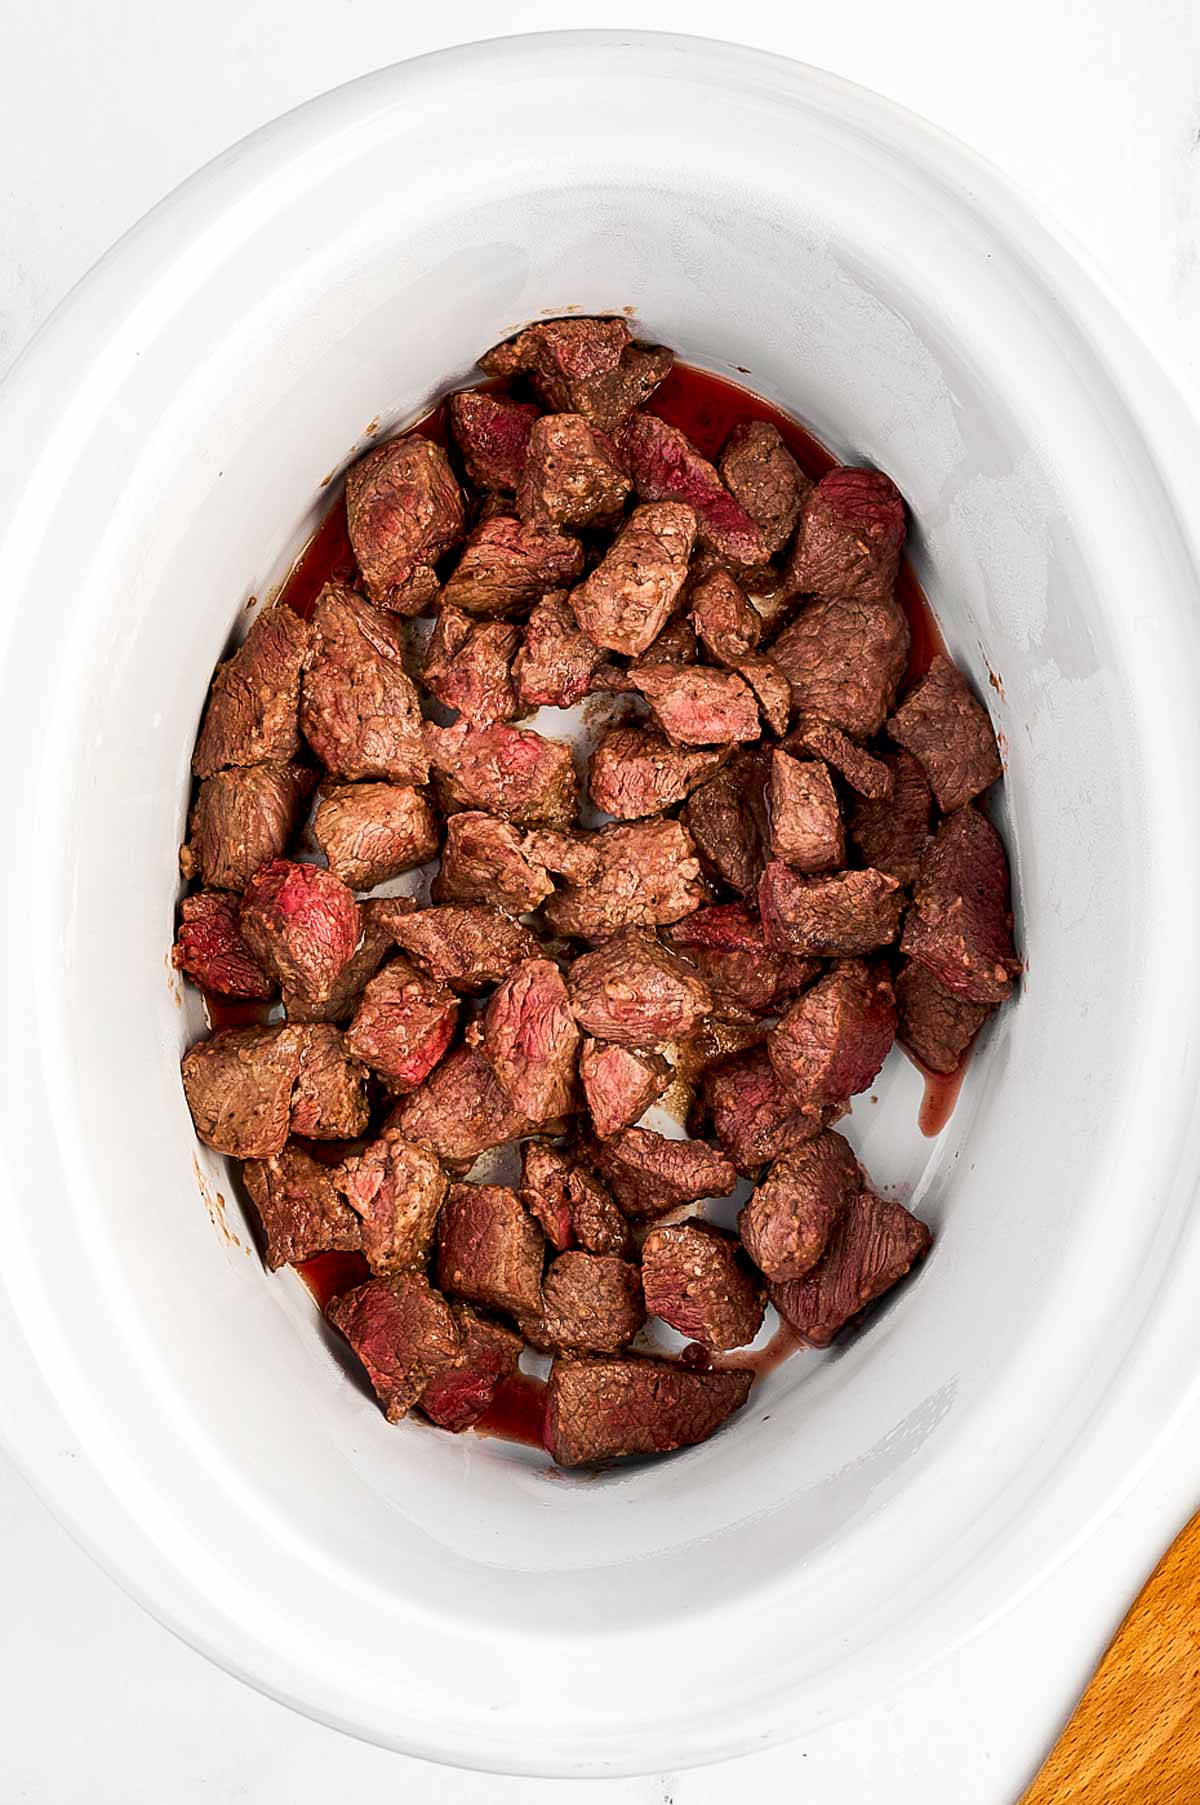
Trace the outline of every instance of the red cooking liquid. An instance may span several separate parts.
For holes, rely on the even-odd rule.
[[[937,1137],[945,1127],[955,1107],[965,1075],[970,1053],[968,1048],[956,1069],[948,1074],[935,1073],[928,1068],[906,1048],[907,1056],[924,1078],[925,1090],[918,1118],[918,1125],[922,1134],[930,1138]]]
[[[714,1369],[751,1371],[756,1382],[775,1370],[793,1353],[803,1345],[786,1324],[781,1323],[765,1347],[748,1353],[738,1352],[719,1357],[712,1362]]]
[[[487,1410],[474,1426],[476,1433],[540,1449],[544,1446],[543,1431],[547,1387],[544,1381],[523,1373],[518,1373],[500,1383]]]
[[[221,996],[203,991],[205,1009],[212,1031],[224,1028],[266,1024],[272,1004],[260,999],[240,999]]]
[[[366,1281],[371,1276],[363,1253],[355,1251],[335,1251],[315,1256],[297,1265],[295,1269],[323,1312],[332,1299]]]

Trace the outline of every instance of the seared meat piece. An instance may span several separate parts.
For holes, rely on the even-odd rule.
[[[796,1001],[766,1038],[769,1054],[780,1081],[799,1109],[840,1109],[854,1095],[868,1088],[881,1068],[896,1034],[896,1012],[891,980],[858,959],[839,964]]]
[[[769,558],[784,547],[794,531],[805,499],[814,486],[797,463],[773,423],[754,421],[735,425],[718,460],[720,476],[740,506],[762,529],[764,554]]]
[[[451,1041],[458,1016],[458,1004],[450,991],[420,972],[404,958],[397,955],[365,987],[346,1036],[346,1044],[351,1053],[381,1075],[394,1093],[402,1094],[418,1087],[442,1058]]]
[[[630,1250],[630,1233],[628,1224],[605,1187],[591,1172],[556,1149],[532,1140],[524,1145],[520,1198],[541,1225],[553,1250],[559,1252],[577,1245],[589,1253],[623,1255]]]
[[[762,951],[765,947],[762,925],[756,913],[743,903],[728,903],[701,908],[668,928],[665,936],[673,946],[687,951],[690,955],[693,949],[708,949],[726,951]]]
[[[888,763],[873,757],[836,726],[812,716],[802,718],[786,742],[788,752],[806,751],[828,764],[861,796],[872,799],[889,799],[893,788],[893,773]]]
[[[518,710],[510,667],[521,641],[520,629],[507,621],[474,622],[459,609],[444,605],[428,647],[423,670],[424,683],[431,693],[475,727],[486,728],[498,722],[510,720]]]
[[[289,606],[278,604],[257,614],[244,641],[229,660],[218,666],[192,760],[193,773],[203,779],[226,767],[288,762],[301,750],[298,717],[301,673],[309,645],[310,629]]]
[[[714,1016],[729,1022],[744,1022],[775,1012],[782,1002],[802,989],[820,970],[819,962],[794,959],[764,949],[754,952],[736,950],[726,951],[699,947],[688,950],[687,956],[712,995]]]
[[[723,568],[717,568],[695,585],[690,592],[692,621],[699,641],[714,660],[722,665],[733,666],[754,654],[762,634],[762,623],[731,574]]]
[[[785,1323],[809,1346],[825,1348],[852,1317],[892,1287],[928,1250],[933,1239],[928,1228],[899,1203],[862,1189],[846,1209],[834,1229],[825,1252],[816,1267],[803,1278],[769,1286],[769,1296]]]
[[[929,785],[919,761],[906,751],[886,755],[883,761],[893,778],[890,799],[880,801],[864,799],[857,802],[849,822],[850,836],[866,864],[909,886],[914,882],[928,840],[932,798]]]
[[[986,709],[978,700],[955,665],[938,655],[889,721],[887,728],[890,737],[918,758],[927,775],[940,810],[947,815],[962,807],[1003,775],[994,729]]]
[[[519,482],[533,425],[539,417],[538,407],[477,390],[466,390],[449,395],[447,408],[452,434],[461,454],[468,479],[479,490],[513,494]]]
[[[543,1281],[543,1310],[537,1319],[523,1323],[528,1339],[541,1348],[581,1352],[616,1353],[628,1344],[644,1324],[646,1316],[640,1271],[635,1264],[614,1256],[568,1250],[552,1260]]]
[[[668,500],[688,504],[695,512],[700,542],[740,565],[756,564],[766,557],[764,533],[724,486],[713,465],[704,459],[683,433],[657,417],[638,412],[629,419],[619,436],[618,447],[641,501],[653,503]]]
[[[1022,968],[1014,950],[1008,864],[1003,843],[990,822],[970,803],[944,821],[922,857],[914,897],[901,940],[901,951],[927,966],[953,994],[976,1003],[992,1005],[1004,1001],[1011,992],[1012,978]]]
[[[437,1219],[447,1192],[447,1178],[438,1161],[426,1149],[411,1142],[395,1127],[386,1127],[360,1154],[346,1159],[333,1176],[335,1184],[361,1220],[361,1245],[373,1273],[383,1274],[402,1269],[422,1270],[427,1265],[433,1245]]]
[[[768,797],[771,854],[800,872],[815,873],[837,870],[845,863],[845,840],[837,797],[824,763],[798,761],[778,748],[772,753]]]
[[[428,762],[421,736],[421,714],[417,693],[403,666],[403,645],[395,622],[351,591],[328,584],[319,597],[313,619],[313,648],[302,689],[300,726],[329,777],[346,780],[379,779],[402,785],[422,784],[428,779]]]
[[[514,1107],[532,1128],[570,1113],[574,1106],[576,1062],[580,1036],[568,1005],[567,987],[556,964],[546,958],[523,960],[497,988],[488,1004],[483,1025],[483,1051]]]
[[[682,816],[706,870],[743,895],[755,892],[767,858],[766,845],[768,826],[765,791],[770,759],[761,750],[746,748],[690,795]]]
[[[555,1360],[550,1374],[546,1418],[546,1444],[556,1463],[565,1466],[587,1465],[621,1457],[660,1453],[703,1442],[748,1398],[753,1376],[749,1371],[696,1371],[672,1361],[629,1357]]]
[[[863,1181],[858,1162],[847,1140],[828,1129],[781,1155],[739,1215],[738,1224],[742,1241],[758,1268],[774,1281],[802,1278],[822,1256],[836,1223],[859,1192]]]
[[[579,528],[612,523],[621,511],[632,484],[620,466],[613,443],[578,413],[557,413],[541,417],[534,426],[517,496],[517,512],[526,524]]]
[[[248,1159],[241,1170],[244,1182],[261,1220],[266,1242],[266,1265],[273,1271],[286,1264],[298,1264],[324,1252],[357,1250],[361,1245],[360,1222],[339,1197],[331,1171],[291,1142],[270,1159]]]
[[[932,970],[915,960],[904,961],[894,984],[899,1017],[898,1038],[928,1070],[940,1073],[955,1072],[976,1034],[995,1006],[970,1001],[949,991]]]
[[[644,1049],[658,1048],[689,1035],[713,1004],[707,988],[685,961],[662,946],[654,936],[638,928],[625,928],[606,940],[598,949],[575,960],[569,971],[570,1003],[576,1019],[588,1034],[625,1046]]]
[[[603,432],[614,432],[635,408],[643,404],[672,368],[673,356],[669,349],[632,344],[625,320],[582,317],[538,322],[478,360],[485,373],[495,376],[527,372],[539,396],[552,410],[578,412]]]
[[[721,751],[691,750],[674,744],[656,732],[633,727],[608,728],[589,760],[589,793],[596,806],[619,820],[633,820],[659,813],[681,801],[722,763]]]
[[[202,890],[182,898],[180,924],[171,956],[173,968],[183,971],[201,988],[221,996],[268,999],[276,989],[274,981],[257,963],[241,936],[238,921],[238,899],[226,891]]]
[[[450,1170],[466,1171],[479,1155],[523,1133],[526,1127],[480,1050],[465,1045],[456,1048],[435,1067],[427,1080],[398,1103],[386,1125],[396,1127],[408,1138],[427,1146]]]
[[[357,948],[360,932],[357,907],[349,888],[330,871],[315,865],[277,859],[262,867],[247,886],[241,903],[239,924],[243,939],[260,965],[288,988],[317,1003],[327,1002],[337,979]]]
[[[714,670],[708,667],[671,664],[656,666],[641,664],[632,676],[634,687],[645,696],[659,725],[672,740],[690,745],[724,745],[734,742],[758,740],[762,730],[754,692],[734,673]]]
[[[470,532],[465,549],[442,590],[441,601],[473,616],[510,616],[524,611],[544,593],[574,581],[584,570],[584,551],[578,539],[549,528],[529,526],[509,515],[497,514],[480,521]]]
[[[467,993],[482,990],[499,982],[519,960],[538,956],[540,947],[529,930],[497,909],[477,904],[466,906],[445,905],[393,916],[388,922],[394,939],[423,971],[452,990]]]
[[[683,1090],[691,1090],[693,1104],[691,1119],[696,1127],[703,1118],[703,1112],[695,1095],[707,1075],[714,1067],[738,1054],[766,1044],[767,1025],[760,1020],[748,1023],[724,1021],[714,1015],[706,1018],[692,1036],[675,1047],[673,1055],[676,1083]]]
[[[681,1224],[656,1226],[648,1234],[642,1248],[642,1274],[647,1312],[666,1322],[684,1336],[714,1350],[736,1349],[753,1341],[762,1325],[765,1306],[765,1288],[746,1262],[736,1237],[706,1222],[693,1219]]]
[[[657,1217],[683,1204],[728,1195],[736,1186],[737,1174],[729,1159],[702,1141],[670,1139],[645,1128],[627,1127],[595,1146],[594,1160],[624,1212],[633,1218]]]
[[[189,822],[189,841],[180,849],[180,870],[186,879],[198,878],[206,888],[242,891],[259,868],[284,852],[315,783],[315,773],[296,764],[263,765],[220,772],[202,782]]]
[[[343,1334],[366,1370],[389,1422],[399,1422],[421,1397],[427,1384],[463,1359],[462,1339],[449,1305],[422,1274],[405,1271],[375,1278],[332,1299],[325,1314]]]
[[[520,1336],[498,1323],[479,1316],[468,1304],[456,1303],[451,1307],[462,1345],[461,1355],[429,1380],[417,1401],[420,1409],[438,1427],[457,1434],[471,1427],[486,1413],[500,1384],[516,1372],[522,1345]]]
[[[771,647],[771,656],[790,681],[794,706],[800,713],[826,720],[855,738],[866,739],[878,731],[892,706],[906,667],[910,640],[909,626],[901,608],[888,595],[876,601],[822,599],[808,603],[791,623],[783,628]]]
[[[906,897],[894,880],[874,870],[848,871],[825,877],[801,877],[780,861],[769,863],[759,883],[759,905],[768,945],[810,956],[848,956],[866,953],[896,940]]]
[[[381,899],[368,899],[358,905],[361,935],[358,947],[352,958],[342,969],[327,1000],[319,1005],[304,999],[296,991],[284,990],[282,999],[289,1022],[303,1023],[318,1022],[346,1023],[351,1019],[359,997],[368,980],[373,976],[394,944]],[[402,899],[394,899],[386,905],[387,917],[403,906]]]
[[[436,817],[425,795],[418,789],[384,783],[366,783],[325,788],[315,816],[313,833],[334,875],[352,890],[364,891],[426,863],[438,855],[439,839]]]
[[[367,1071],[347,1050],[342,1033],[336,1025],[320,1023],[294,1027],[300,1049],[300,1063],[291,1108],[291,1133],[310,1139],[351,1139],[365,1132],[370,1114],[366,1088]]]
[[[666,623],[685,580],[697,528],[693,510],[674,501],[636,507],[599,564],[570,597],[580,627],[597,646],[634,657],[645,652]]]
[[[439,589],[435,563],[463,539],[465,528],[464,498],[443,448],[422,437],[412,436],[378,444],[346,472],[346,511],[350,541],[372,602],[410,616],[421,613]]]
[[[517,1314],[538,1315],[542,1301],[542,1272],[545,1253],[544,1235],[513,1190],[500,1186],[459,1183],[452,1185],[442,1210],[438,1232],[438,1282],[444,1290],[469,1301]]]
[[[625,925],[654,926],[677,920],[707,899],[689,834],[677,821],[661,820],[603,828],[594,837],[600,864],[595,877],[584,884],[572,884],[545,902],[544,915],[555,931],[563,935],[599,941]]]
[[[735,667],[736,673],[754,694],[763,720],[771,733],[780,738],[787,730],[791,715],[791,683],[772,657],[755,657],[741,660]]]
[[[291,1100],[300,1062],[300,1045],[296,1029],[286,1025],[224,1029],[191,1047],[182,1059],[182,1080],[198,1139],[218,1152],[242,1159],[268,1159],[281,1151],[288,1137]]]
[[[601,1139],[637,1121],[670,1084],[673,1070],[666,1060],[656,1053],[637,1052],[625,1046],[589,1038],[583,1041],[578,1070],[596,1135]]]
[[[892,481],[880,471],[841,466],[824,475],[806,499],[800,526],[787,566],[786,580],[794,592],[830,600],[870,605],[891,599],[905,536],[904,501]]]
[[[426,745],[435,774],[437,791],[447,813],[459,808],[484,810],[522,825],[546,825],[565,829],[573,822],[578,806],[578,787],[570,747],[527,730],[501,725],[478,730],[460,721],[447,729],[428,723],[425,730]]]
[[[687,664],[696,662],[698,644],[695,629],[686,616],[676,616],[668,621],[644,652],[635,662],[633,669],[645,665],[668,664],[672,663]]]
[[[523,836],[522,847],[526,858],[572,884],[585,884],[595,877],[600,868],[601,859],[592,834],[581,832],[564,832],[538,827]]]
[[[774,1160],[819,1132],[824,1118],[819,1111],[799,1108],[779,1080],[765,1047],[753,1047],[711,1066],[703,1075],[701,1093],[703,1106],[719,1144],[740,1173],[753,1176],[766,1162]]]
[[[544,868],[529,858],[523,849],[525,836],[508,822],[478,811],[465,811],[449,817],[440,869],[431,889],[435,901],[490,902],[519,913],[535,910],[554,888]]]
[[[525,627],[523,644],[513,663],[513,677],[521,710],[546,705],[569,708],[588,695],[593,672],[601,659],[600,649],[581,631],[565,590],[556,590],[544,596],[530,615]]]

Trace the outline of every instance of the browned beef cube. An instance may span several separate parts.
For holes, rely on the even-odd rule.
[[[578,539],[551,528],[530,526],[508,515],[500,514],[483,519],[472,529],[463,552],[442,591],[441,601],[474,616],[509,616],[523,612],[546,592],[574,581],[584,570],[584,551]]]
[[[887,725],[890,737],[918,758],[927,775],[940,810],[947,814],[959,809],[1003,775],[995,733],[986,708],[978,700],[955,665],[937,655],[925,676],[914,686]]]
[[[772,753],[768,794],[771,850],[773,857],[804,873],[835,871],[845,863],[845,839],[837,797],[825,765],[821,763],[796,760],[778,748]]]
[[[602,431],[614,432],[635,408],[643,404],[668,373],[673,361],[669,349],[632,344],[625,320],[578,317],[537,323],[481,357],[480,365],[488,375],[510,375],[526,371],[545,404],[556,411],[577,411]]]
[[[885,800],[862,799],[856,803],[849,825],[851,838],[866,864],[891,876],[906,887],[914,883],[928,839],[932,796],[921,764],[910,754],[901,750],[884,758],[892,779],[891,796]]]
[[[657,1226],[650,1231],[642,1247],[642,1273],[647,1310],[683,1335],[712,1350],[729,1350],[751,1343],[761,1328],[765,1309],[765,1290],[745,1259],[736,1237],[710,1224],[693,1219],[681,1224]]]
[[[358,905],[361,933],[358,949],[339,975],[327,1000],[319,1004],[312,1003],[293,990],[285,990],[282,999],[289,1021],[298,1023],[321,1022],[346,1023],[351,1019],[359,997],[367,982],[376,972],[394,943],[387,921],[406,899],[393,899],[387,906],[385,915],[382,899],[368,899]]]
[[[690,620],[685,617],[675,617],[667,622],[632,668],[640,668],[643,664],[648,665],[675,663],[689,664],[696,661],[698,644],[695,630]]]
[[[357,948],[360,931],[357,907],[349,888],[330,871],[315,865],[277,859],[262,867],[247,886],[238,916],[241,934],[258,963],[283,985],[318,1003],[328,1000],[335,982]]]
[[[186,879],[198,878],[207,888],[242,891],[259,867],[283,854],[315,783],[315,773],[295,764],[257,766],[220,772],[202,782],[189,824],[189,840],[180,851],[180,869]]]
[[[880,471],[841,466],[824,475],[806,499],[799,531],[785,573],[793,591],[827,600],[871,604],[891,599],[905,536],[905,507],[896,486]]]
[[[388,921],[394,939],[423,971],[455,991],[471,993],[498,983],[519,960],[538,956],[540,949],[536,939],[529,930],[496,908],[480,905],[444,905],[393,916]]]
[[[286,1264],[298,1264],[324,1252],[357,1250],[361,1245],[360,1222],[339,1196],[330,1171],[302,1149],[290,1143],[270,1159],[249,1159],[243,1166],[242,1177],[261,1220],[266,1240],[266,1265],[273,1271]]]
[[[624,926],[655,926],[679,919],[707,899],[690,835],[677,821],[662,820],[607,827],[593,836],[601,862],[594,878],[583,884],[572,884],[545,902],[544,915],[556,932],[568,936],[599,941]]]
[[[615,1354],[628,1344],[645,1322],[646,1312],[639,1269],[635,1264],[614,1256],[568,1250],[552,1260],[543,1281],[543,1310],[538,1320],[526,1324],[528,1337],[544,1349]]]
[[[310,629],[289,606],[279,604],[258,614],[242,644],[228,661],[218,666],[192,760],[193,774],[203,779],[226,767],[288,762],[301,750],[298,719],[301,673],[309,647]]]
[[[646,697],[656,720],[671,740],[690,745],[722,745],[759,739],[762,727],[753,691],[738,675],[701,666],[667,665],[655,666],[641,665],[633,677],[634,687]]]
[[[224,1029],[189,1049],[182,1061],[183,1086],[198,1138],[217,1152],[243,1159],[270,1158],[281,1151],[288,1137],[291,1099],[299,1067],[300,1045],[295,1028],[284,1025]]]
[[[600,868],[601,858],[596,849],[594,835],[586,832],[563,832],[538,827],[523,835],[522,845],[525,857],[572,884],[585,884],[595,877]]]
[[[182,899],[180,924],[171,956],[174,968],[184,971],[199,987],[219,995],[242,998],[270,998],[276,987],[272,978],[259,966],[242,938],[238,923],[238,904],[235,896],[223,891],[201,890]]]
[[[728,1196],[738,1180],[734,1167],[725,1156],[701,1141],[670,1139],[645,1128],[627,1127],[595,1146],[596,1165],[610,1185],[621,1208],[631,1217],[654,1217],[703,1198]]]
[[[580,627],[597,646],[633,657],[645,652],[666,623],[685,580],[697,528],[693,510],[674,501],[636,507],[600,563],[572,594],[571,603]]]
[[[898,933],[906,897],[894,879],[874,870],[842,872],[832,876],[801,877],[780,861],[769,863],[759,883],[759,905],[768,945],[810,956],[844,957],[861,954],[891,943]]]
[[[813,1110],[842,1107],[854,1095],[868,1088],[883,1064],[896,1034],[896,1010],[890,979],[857,959],[839,964],[795,1002],[767,1037],[768,1050],[779,1079],[798,1107]]]
[[[916,960],[904,960],[894,985],[899,1018],[898,1038],[929,1071],[946,1074],[955,1071],[982,1025],[991,1013],[993,1006],[970,1001],[949,991],[933,971]]]
[[[752,655],[761,639],[762,623],[729,571],[718,567],[691,589],[691,617],[699,641],[716,662],[732,667]]]
[[[901,940],[901,951],[927,966],[951,992],[969,1001],[990,1005],[1004,1001],[1011,992],[1012,978],[1021,968],[1014,950],[1008,863],[1003,843],[991,823],[970,804],[945,820],[922,856],[914,897]]]
[[[558,1253],[577,1245],[590,1253],[624,1255],[630,1250],[630,1233],[628,1223],[603,1184],[583,1166],[556,1149],[532,1140],[523,1147],[521,1199],[543,1228],[551,1247]]]
[[[833,1229],[862,1186],[862,1175],[850,1144],[833,1130],[825,1130],[781,1155],[739,1215],[739,1231],[745,1247],[760,1270],[774,1281],[797,1279],[809,1271],[823,1254]]]
[[[891,1288],[928,1250],[933,1239],[928,1228],[899,1203],[862,1189],[843,1213],[817,1266],[803,1278],[769,1286],[769,1296],[785,1323],[809,1346],[826,1347],[851,1318]]]
[[[736,673],[754,694],[762,719],[771,733],[779,738],[786,733],[791,716],[791,684],[774,658],[764,657],[742,659],[735,666]]]
[[[746,748],[690,795],[682,816],[705,868],[722,882],[744,895],[755,892],[765,864],[768,826],[765,792],[770,759],[757,749]]]
[[[501,1382],[515,1374],[522,1346],[520,1337],[499,1323],[480,1317],[469,1305],[457,1303],[451,1307],[462,1345],[461,1357],[430,1378],[418,1399],[419,1408],[438,1427],[457,1434],[471,1427],[486,1413]]]
[[[383,783],[366,783],[325,788],[314,819],[314,836],[335,876],[352,890],[364,891],[430,861],[438,853],[439,839],[436,817],[425,795],[415,788]]]
[[[461,1337],[449,1305],[423,1275],[405,1271],[373,1279],[332,1299],[326,1311],[329,1320],[343,1333],[366,1370],[389,1422],[399,1422],[421,1397],[427,1384],[464,1358]]]
[[[437,1218],[446,1195],[447,1180],[440,1164],[430,1152],[410,1141],[395,1127],[387,1127],[357,1155],[346,1159],[334,1176],[336,1185],[361,1220],[361,1244],[372,1271],[381,1274],[403,1269],[421,1270],[427,1265],[433,1245]]]
[[[754,420],[734,427],[718,460],[719,473],[741,508],[762,528],[764,554],[769,558],[784,547],[795,529],[804,501],[814,485],[798,465],[774,424]]]
[[[800,1109],[782,1085],[764,1047],[754,1047],[711,1066],[703,1075],[701,1095],[715,1136],[739,1172],[748,1175],[819,1132],[824,1118],[819,1111]]]
[[[618,726],[607,730],[589,760],[589,793],[596,806],[619,820],[632,820],[661,813],[684,798],[722,763],[720,750],[692,750],[673,744],[660,734],[639,728]]]
[[[422,674],[427,689],[448,707],[455,709],[472,726],[483,728],[513,718],[518,708],[510,667],[521,641],[520,629],[507,621],[474,622],[459,609],[443,606],[427,651]]]
[[[512,493],[516,490],[525,460],[530,434],[540,412],[535,406],[477,390],[465,390],[449,395],[447,407],[451,429],[469,480],[478,490]]]
[[[352,1139],[365,1132],[370,1117],[365,1068],[348,1052],[341,1030],[334,1024],[313,1024],[294,1027],[300,1048],[300,1063],[291,1108],[291,1133],[310,1139]]]
[[[464,811],[449,817],[440,868],[431,890],[435,901],[490,902],[519,913],[535,910],[554,888],[544,868],[528,857],[523,849],[525,836],[510,823],[478,811]]]
[[[761,562],[766,556],[764,533],[725,487],[713,465],[702,456],[682,432],[655,416],[640,412],[633,414],[622,430],[618,442],[620,453],[631,475],[640,501],[652,503],[667,500],[688,504],[695,512],[700,542],[741,566]]]
[[[526,1127],[480,1050],[464,1045],[455,1049],[436,1066],[426,1081],[400,1100],[388,1121],[410,1139],[427,1146],[447,1167],[465,1172],[479,1155],[521,1134]]]
[[[394,621],[351,591],[328,584],[320,596],[313,617],[313,650],[303,682],[300,722],[305,736],[326,769],[327,777],[346,780],[379,779],[402,785],[424,784],[428,776],[428,761],[421,737],[421,715],[417,691],[404,669],[402,641]]]
[[[910,638],[908,624],[902,610],[889,596],[875,601],[824,599],[808,603],[791,623],[784,627],[771,647],[771,656],[790,681],[794,706],[800,713],[826,720],[857,739],[866,739],[878,731],[890,710],[906,667]]]
[[[589,1113],[597,1136],[603,1138],[637,1121],[671,1083],[672,1067],[657,1053],[637,1052],[625,1046],[589,1038],[584,1040],[579,1063],[579,1072]]]
[[[687,955],[712,996],[714,1015],[725,1021],[745,1022],[757,1016],[773,1013],[779,997],[783,956],[763,949],[753,952],[736,950],[724,951],[700,947],[688,950]]]
[[[515,1108],[533,1128],[571,1112],[574,1106],[576,1062],[580,1036],[568,1004],[567,988],[558,966],[542,957],[521,961],[495,991],[484,1015],[483,1051]]]
[[[416,969],[407,959],[398,956],[385,965],[365,987],[345,1039],[351,1053],[381,1075],[394,1093],[403,1094],[419,1086],[443,1056],[452,1040],[459,1009],[452,992]]]
[[[578,413],[557,413],[541,417],[534,426],[517,496],[517,512],[528,525],[580,527],[611,523],[619,515],[632,484],[620,466],[613,443]]]
[[[725,903],[699,909],[670,927],[665,935],[673,946],[684,950],[707,949],[726,951],[762,951],[765,947],[762,925],[756,912],[743,903]]]
[[[463,496],[444,449],[421,436],[390,440],[375,447],[349,469],[346,479],[346,509],[350,541],[372,602],[407,615],[419,614],[438,591],[435,563],[462,540],[466,528]]]
[[[711,1011],[712,997],[693,969],[650,934],[636,928],[626,928],[605,941],[596,951],[574,960],[569,973],[570,1002],[576,1018],[588,1034],[626,1046],[645,1049],[662,1047],[691,1033],[701,1018]]]
[[[565,591],[559,590],[546,594],[531,613],[525,627],[523,644],[514,661],[513,674],[518,702],[522,710],[545,705],[569,708],[589,693],[593,673],[601,658],[600,649],[581,631]]]
[[[515,1191],[501,1186],[459,1183],[452,1185],[440,1217],[438,1233],[438,1280],[443,1290],[472,1302],[518,1314],[538,1315],[541,1307],[545,1239],[539,1226],[527,1212]]]
[[[425,738],[440,797],[447,812],[459,808],[484,810],[523,825],[546,825],[565,829],[574,819],[578,805],[578,786],[570,747],[527,730],[501,725],[478,730],[460,721],[447,729],[427,723]]]
[[[662,1453],[704,1441],[747,1399],[753,1378],[749,1371],[696,1371],[673,1361],[628,1357],[556,1360],[551,1371],[547,1400],[546,1445],[557,1463],[564,1466],[587,1465],[621,1457]]]
[[[887,763],[873,757],[839,728],[813,716],[804,716],[787,740],[786,749],[807,751],[833,768],[861,797],[886,800],[892,796],[893,772]]]

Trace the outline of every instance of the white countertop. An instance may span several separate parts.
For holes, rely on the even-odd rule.
[[[65,291],[117,235],[194,168],[257,125],[327,87],[411,54],[504,31],[629,24],[739,38],[838,71],[921,112],[989,157],[1075,239],[1193,403],[1200,409],[1200,18],[1193,0],[1030,0],[804,1],[803,5],[644,0],[635,8],[512,0],[506,9],[467,0],[417,10],[399,0],[212,0],[200,11],[137,0],[15,0],[6,10],[0,89],[0,375]],[[201,1659],[141,1612],[71,1542],[0,1455],[0,1564],[6,1608],[0,1639],[0,1801],[36,1805],[323,1805],[331,1797],[396,1797],[455,1805],[726,1805],[729,1800],[857,1805],[885,1794],[893,1805],[1011,1805],[1034,1770],[1146,1572],[1200,1501],[1199,1423],[1192,1422],[1137,1477],[1124,1504],[1056,1572],[961,1650],[875,1708],[814,1738],[721,1768],[598,1784],[497,1779],[426,1766],[346,1739],[268,1702]]]

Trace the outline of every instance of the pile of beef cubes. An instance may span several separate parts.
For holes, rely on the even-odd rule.
[[[377,445],[349,471],[344,505],[358,576],[324,588],[309,621],[280,603],[262,612],[215,678],[199,735],[175,964],[211,996],[261,1001],[262,1021],[219,1030],[184,1056],[183,1085],[201,1141],[240,1162],[273,1267],[357,1249],[371,1275],[328,1305],[393,1422],[414,1409],[449,1431],[477,1423],[527,1346],[552,1356],[543,1439],[564,1465],[664,1451],[703,1440],[747,1399],[751,1371],[715,1357],[756,1339],[768,1297],[799,1342],[821,1348],[927,1251],[929,1230],[874,1188],[834,1124],[875,1077],[897,1035],[932,1071],[951,1072],[1017,973],[1004,845],[975,801],[1002,773],[988,712],[944,657],[900,697],[911,633],[893,592],[906,529],[901,495],[882,472],[842,466],[813,484],[770,423],[737,426],[714,464],[645,405],[672,366],[670,351],[633,342],[623,320],[577,318],[534,325],[480,359],[494,386],[449,397],[450,451],[415,433]],[[600,694],[613,713],[587,765],[588,830],[571,746],[516,722]],[[640,1119],[687,1075],[691,1139],[659,1134]],[[521,1146],[520,1187],[469,1180],[477,1157],[508,1142]],[[696,1212],[744,1179],[754,1185],[734,1236]],[[644,1349],[651,1316],[697,1344],[678,1361]],[[369,892],[432,865],[430,901]],[[325,862],[293,857],[305,832]]]

